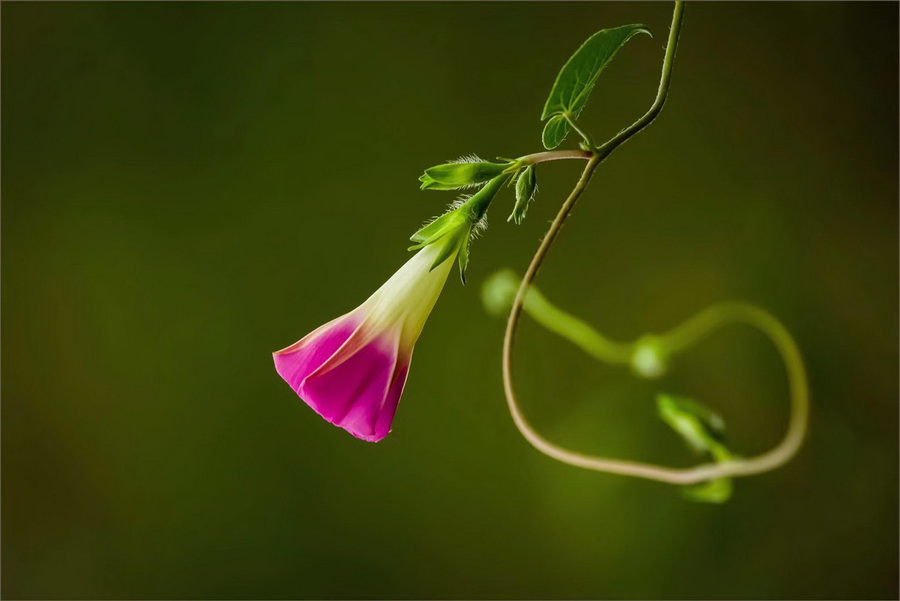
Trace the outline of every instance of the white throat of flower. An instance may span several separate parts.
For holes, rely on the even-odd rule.
[[[453,241],[449,239],[427,246],[420,250],[410,259],[368,299],[359,307],[363,312],[365,326],[375,332],[395,328],[400,328],[400,343],[403,348],[411,350],[419,336],[441,292],[453,265],[456,253],[453,253],[439,265],[432,269],[433,263],[444,250],[444,245]]]

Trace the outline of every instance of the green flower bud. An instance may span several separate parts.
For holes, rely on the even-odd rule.
[[[448,190],[461,189],[476,186],[492,179],[500,175],[509,167],[509,163],[495,163],[483,161],[475,155],[464,157],[456,161],[428,168],[419,179],[422,190]]]
[[[520,284],[520,280],[516,273],[510,269],[506,269],[495,272],[482,284],[482,303],[489,314],[500,317],[507,314],[512,306]]]
[[[667,368],[667,356],[666,349],[661,346],[657,337],[650,335],[646,335],[636,342],[632,355],[631,364],[632,370],[639,376],[650,379],[657,378],[663,375]]]
[[[681,436],[688,445],[698,452],[712,452],[722,446],[722,440],[724,432],[724,422],[720,416],[705,406],[691,399],[664,394],[659,394],[656,399],[658,412],[661,418]]]
[[[734,457],[724,443],[724,422],[720,416],[705,406],[691,399],[663,394],[659,394],[656,399],[659,416],[697,453],[710,453],[716,462],[730,461]],[[730,478],[720,478],[682,488],[685,497],[693,501],[711,503],[723,503],[731,497],[733,485]]]
[[[516,183],[516,202],[513,211],[507,221],[514,221],[517,225],[521,225],[526,213],[528,206],[533,199],[537,189],[536,178],[536,173],[533,165],[530,165],[521,172]]]

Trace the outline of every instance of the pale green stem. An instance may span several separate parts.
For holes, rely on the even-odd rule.
[[[613,364],[627,364],[631,361],[634,344],[617,342],[605,337],[585,322],[553,305],[536,287],[532,287],[527,291],[523,306],[526,313],[545,328],[568,340],[598,360]],[[510,305],[513,300],[509,298]]]
[[[683,19],[684,3],[676,0],[673,14],[673,18],[664,58],[662,74],[656,98],[650,109],[639,119],[602,145],[596,152],[604,159],[622,144],[638,133],[653,121],[660,113],[665,103],[671,82],[671,74]]]
[[[788,379],[790,402],[790,422],[786,436],[777,448],[755,458],[731,462],[737,464],[737,469],[745,470],[767,466],[775,467],[784,463],[796,453],[802,443],[808,423],[809,405],[809,393],[805,367],[798,346],[789,332],[775,317],[762,309],[746,303],[723,303],[709,308],[677,327],[659,337],[666,351],[673,355],[693,345],[716,329],[726,324],[741,323],[755,327],[767,335],[776,347],[784,362]]]
[[[579,149],[574,149],[570,150],[546,151],[527,155],[517,158],[516,162],[523,166],[532,165],[544,162],[566,159],[577,159],[588,160],[593,156],[592,152]]]
[[[562,114],[573,130],[581,136],[587,145],[592,151],[596,150],[596,147],[590,135],[585,131],[580,128],[575,120],[574,116],[567,112]]]
[[[804,365],[797,345],[785,327],[772,315],[757,307],[743,303],[723,303],[707,309],[677,327],[662,334],[651,336],[665,359],[670,359],[725,325],[741,323],[757,328],[770,338],[784,361],[788,381],[790,401],[790,421],[784,440],[771,451],[749,459],[735,459],[726,452],[714,453],[719,463],[702,465],[684,470],[584,456],[555,446],[551,455],[556,458],[582,467],[650,478],[668,482],[687,483],[722,477],[748,475],[770,470],[788,461],[798,451],[807,427],[809,409],[808,386]],[[635,351],[646,337],[642,337],[631,343],[613,341],[605,337],[586,323],[554,306],[533,286],[527,290],[523,305],[524,310],[541,325],[578,346],[599,360],[612,364],[629,364]],[[571,455],[561,459],[560,451]],[[621,469],[609,469],[612,463]],[[589,460],[595,465],[584,465]]]

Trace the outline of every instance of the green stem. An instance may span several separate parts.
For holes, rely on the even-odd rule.
[[[540,163],[557,160],[568,159],[576,159],[589,160],[593,154],[592,152],[579,149],[573,149],[571,150],[547,151],[527,155],[517,158],[516,162],[523,166],[534,165]]]
[[[781,444],[772,451],[753,459],[733,461],[732,469],[745,470],[761,466],[777,466],[788,460],[800,447],[808,425],[809,405],[809,393],[805,367],[797,344],[786,328],[773,316],[762,309],[746,303],[723,303],[709,308],[679,326],[660,336],[659,340],[667,354],[674,355],[681,352],[724,325],[742,323],[758,329],[772,341],[784,361],[788,380],[791,412],[790,422],[787,433]]]
[[[524,308],[539,323],[549,330],[567,339],[584,350],[592,356],[599,360],[615,364],[627,364],[631,361],[633,345],[625,343],[619,343],[606,338],[594,329],[590,325],[552,305],[542,294],[535,290],[526,297]]]
[[[522,307],[539,324],[575,344],[599,360],[616,365],[632,363],[635,352],[643,340],[651,337],[665,359],[670,359],[694,345],[717,329],[730,324],[744,324],[759,329],[772,341],[784,361],[788,380],[790,403],[790,421],[784,440],[771,451],[749,459],[736,459],[723,448],[712,450],[717,463],[698,466],[687,471],[580,455],[555,446],[540,437],[533,444],[543,451],[550,445],[550,455],[565,462],[603,471],[609,471],[671,482],[686,483],[721,477],[748,475],[770,470],[788,461],[799,449],[807,427],[809,410],[808,385],[804,365],[796,343],[787,330],[775,317],[759,308],[745,303],[726,303],[710,307],[677,327],[660,335],[642,337],[631,343],[613,341],[603,336],[588,324],[554,306],[532,285],[527,291]],[[504,279],[490,282],[502,293],[515,284],[515,275],[511,273],[497,274]],[[526,430],[531,427],[525,422]]]
[[[573,130],[581,136],[591,151],[595,151],[596,147],[590,135],[585,131],[580,128],[575,120],[574,116],[567,112],[562,114],[563,115]]]
[[[660,113],[665,103],[671,82],[671,76],[681,28],[683,20],[684,5],[682,1],[676,1],[673,14],[673,18],[664,58],[660,82],[655,100],[648,111],[640,118],[601,146],[596,152],[604,159],[620,146],[649,125]]]
[[[571,342],[596,359],[607,363],[620,365],[627,364],[631,361],[634,345],[614,341],[602,335],[587,323],[557,307],[546,298],[534,285],[527,290],[523,305],[524,311],[539,324],[548,330]],[[512,271],[503,271],[492,276],[485,284],[485,295],[496,299],[504,311],[510,310],[520,281]]]
[[[590,456],[560,447],[542,437],[527,421],[519,408],[514,389],[512,369],[512,349],[526,294],[560,229],[589,182],[598,164],[621,144],[647,126],[658,114],[664,102],[669,87],[675,50],[682,22],[683,6],[681,1],[677,1],[675,7],[660,83],[656,99],[648,112],[631,126],[602,146],[603,151],[592,155],[574,188],[556,216],[530,263],[516,294],[510,313],[504,338],[502,365],[504,388],[510,413],[516,426],[529,443],[545,454],[566,463],[584,468],[677,483],[688,483],[701,481],[710,477],[700,478],[682,474],[677,470],[644,464]]]
[[[683,19],[683,2],[676,1],[656,98],[648,111],[638,120],[590,154],[587,164],[573,190],[563,204],[532,259],[515,295],[507,324],[503,347],[503,382],[509,410],[518,430],[536,449],[562,462],[582,468],[643,478],[676,484],[690,484],[712,479],[761,473],[782,465],[795,454],[805,433],[808,416],[808,392],[804,367],[797,347],[787,331],[775,318],[759,309],[741,305],[727,305],[713,308],[662,337],[663,346],[673,353],[698,340],[726,318],[745,322],[760,328],[771,337],[787,365],[792,406],[791,422],[784,440],[773,450],[753,458],[700,465],[686,470],[587,455],[558,446],[541,436],[527,421],[519,408],[513,385],[512,352],[516,333],[527,294],[542,263],[566,219],[587,186],[597,166],[616,149],[651,123],[662,110],[670,86],[675,54]],[[581,325],[570,321],[561,330],[574,326],[577,332]],[[588,336],[587,344],[597,343]]]

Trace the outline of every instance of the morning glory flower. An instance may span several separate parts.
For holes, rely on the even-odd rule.
[[[456,202],[448,212],[428,224],[412,236],[417,253],[361,305],[354,310],[318,328],[294,344],[273,354],[276,370],[302,400],[329,422],[366,441],[375,442],[382,440],[389,432],[407,377],[415,344],[442,290],[456,258],[464,281],[470,239],[484,223],[484,215],[490,202],[506,180],[505,175],[488,182],[475,196]]]

